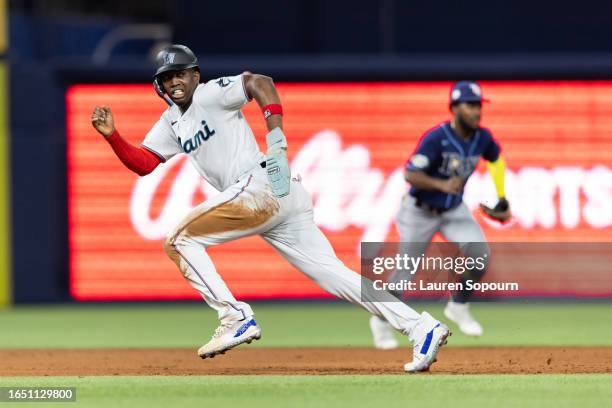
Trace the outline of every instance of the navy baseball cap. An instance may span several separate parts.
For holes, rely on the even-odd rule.
[[[452,105],[457,103],[466,102],[488,102],[488,99],[483,98],[482,93],[481,87],[475,82],[471,81],[459,81],[454,84],[451,90],[450,99],[450,104]]]

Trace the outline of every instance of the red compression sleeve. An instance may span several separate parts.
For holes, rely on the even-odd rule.
[[[124,165],[129,169],[141,176],[151,173],[162,161],[157,155],[142,147],[137,147],[132,145],[123,139],[116,130],[106,139],[108,141],[115,153]]]

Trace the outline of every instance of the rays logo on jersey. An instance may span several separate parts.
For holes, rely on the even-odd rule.
[[[481,156],[469,156],[462,160],[460,154],[453,152],[442,152],[442,162],[438,170],[442,174],[448,176],[459,176],[465,178],[469,177],[475,169]]]
[[[204,129],[199,130],[194,136],[183,143],[181,143],[184,151],[189,154],[194,151],[212,136],[216,133],[214,129],[210,129],[205,120],[200,121]]]

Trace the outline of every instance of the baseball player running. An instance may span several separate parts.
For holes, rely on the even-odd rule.
[[[451,90],[450,107],[453,118],[425,133],[412,156],[406,164],[405,179],[412,186],[403,199],[396,220],[403,249],[408,255],[417,257],[424,253],[435,233],[440,232],[448,241],[457,243],[465,257],[488,257],[489,251],[483,232],[462,200],[464,186],[481,157],[485,159],[499,198],[496,206],[492,209],[481,204],[483,212],[497,221],[506,222],[511,216],[508,202],[505,197],[504,184],[505,162],[500,153],[500,147],[489,130],[480,126],[481,110],[483,99],[481,89],[476,82],[462,81],[455,83]],[[444,311],[445,316],[456,324],[465,335],[480,336],[483,332],[482,326],[474,319],[469,309],[470,290],[462,290],[451,294],[451,298]],[[376,348],[391,349],[398,346],[391,325],[379,315],[373,315],[369,322]],[[474,268],[461,276],[463,282],[469,279],[475,281],[481,279],[487,265],[481,269]],[[410,278],[409,274],[397,270],[388,280],[394,282]],[[395,293],[399,298],[402,293]]]
[[[150,173],[161,163],[180,153],[186,154],[201,176],[221,193],[194,207],[168,236],[164,244],[165,251],[187,280],[202,296],[208,305],[217,311],[220,324],[209,341],[197,351],[201,358],[213,357],[241,344],[260,339],[261,332],[250,306],[234,297],[218,272],[207,252],[208,247],[254,234],[259,235],[272,246],[290,263],[332,294],[363,307],[409,337],[414,346],[412,361],[403,366],[407,372],[426,371],[435,360],[439,347],[443,345],[450,334],[448,328],[426,312],[420,314],[401,302],[360,298],[361,276],[346,267],[336,256],[330,244],[314,222],[311,198],[297,178],[291,178],[286,152],[287,142],[282,130],[282,108],[278,94],[271,78],[246,72],[201,83],[197,58],[188,47],[173,44],[158,53],[154,85],[157,92],[169,105],[138,147],[127,143],[116,130],[111,110],[107,107],[95,107],[91,118],[93,126],[105,138],[124,165],[141,176]],[[267,152],[265,156],[259,150],[252,132],[240,108],[254,98],[262,110],[269,132],[266,137]]]

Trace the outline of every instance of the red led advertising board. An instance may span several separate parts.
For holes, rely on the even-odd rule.
[[[71,295],[78,300],[197,299],[199,295],[186,282],[162,249],[163,238],[190,208],[215,193],[180,154],[142,179],[123,167],[106,142],[91,126],[90,117],[94,105],[109,105],[113,111],[117,128],[128,141],[138,144],[166,107],[149,85],[74,85],[67,91],[70,275]],[[277,83],[284,107],[284,129],[289,141],[289,156],[294,174],[299,173],[307,190],[313,195],[316,222],[327,235],[342,261],[358,272],[360,241],[398,241],[393,220],[406,186],[402,174],[404,164],[424,131],[449,118],[448,99],[451,82],[415,82],[411,83]],[[477,209],[479,202],[495,202],[494,187],[482,163],[466,185],[465,200],[491,241],[538,242],[612,242],[612,170],[612,82],[537,82],[498,81],[481,83],[485,96],[492,101],[483,107],[483,125],[490,128],[502,147],[508,166],[506,188],[515,220],[504,228],[484,221]],[[289,265],[259,237],[251,237],[209,249],[218,270],[237,297],[245,299],[316,298],[329,296]],[[265,123],[255,101],[243,109],[263,151],[264,147]]]

